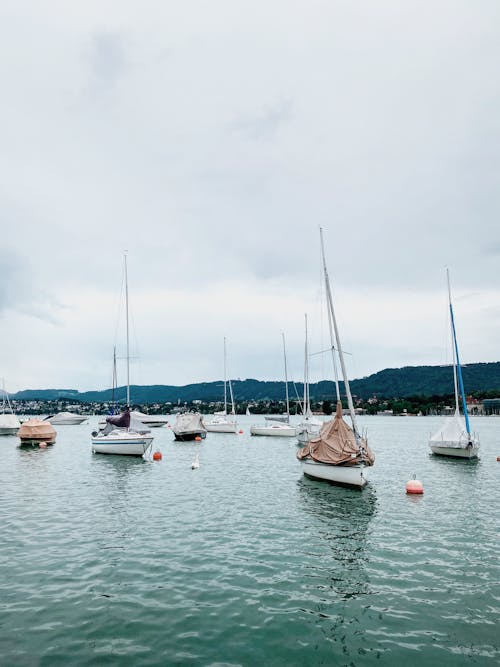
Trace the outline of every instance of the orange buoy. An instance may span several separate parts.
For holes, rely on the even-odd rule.
[[[239,432],[239,434],[243,434],[244,432],[244,431],[240,429]]]
[[[38,443],[40,448],[45,448],[47,447],[47,443],[43,441]]]
[[[194,438],[196,442],[197,440],[198,442],[202,440],[201,436],[197,436]]]
[[[409,480],[406,484],[406,494],[416,494],[420,495],[424,493],[422,482],[416,479],[416,476],[414,475],[412,480]]]
[[[162,455],[160,451],[158,450],[156,451],[155,451],[153,455],[153,459],[154,461],[158,461],[162,460]]]

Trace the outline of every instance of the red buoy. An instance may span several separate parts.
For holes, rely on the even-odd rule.
[[[496,460],[499,462],[500,462],[500,456],[497,456]]]
[[[196,442],[197,440],[198,442],[202,440],[201,436],[197,436],[194,438]]]
[[[243,430],[240,429],[239,432],[239,434],[243,434]]]
[[[406,494],[416,494],[420,495],[424,493],[423,485],[421,481],[417,480],[415,474],[413,478],[406,483]]]
[[[158,461],[162,460],[162,455],[160,451],[158,450],[156,451],[155,451],[153,455],[153,459],[154,461]]]

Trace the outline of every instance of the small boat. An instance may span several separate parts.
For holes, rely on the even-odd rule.
[[[449,273],[447,269],[447,275],[450,321],[452,345],[455,404],[455,411],[453,416],[446,418],[440,429],[432,435],[429,441],[429,446],[433,454],[451,457],[470,459],[477,457],[480,445],[477,435],[471,432],[467,408],[461,367],[460,363],[451,294]],[[462,400],[463,418],[460,413],[459,400],[459,390]]]
[[[106,417],[106,427],[98,432],[92,432],[91,444],[93,453],[139,456],[144,456],[148,450],[152,446],[153,438],[150,434],[149,428],[131,415],[129,407],[130,403],[130,361],[129,338],[129,314],[127,256],[125,252],[124,260],[125,305],[126,319],[126,339],[127,403],[122,415]],[[116,385],[116,350],[114,350],[113,361],[113,400],[114,398],[114,389]]]
[[[298,443],[303,446],[310,440],[318,436],[320,432],[323,422],[314,418],[311,410],[309,388],[309,363],[308,340],[307,313],[305,316],[305,350],[304,373],[304,385],[303,408],[303,419],[300,424],[296,427],[296,435]]]
[[[139,411],[132,411],[130,416],[150,428],[157,428],[166,426],[169,422],[169,418],[165,416],[161,415],[150,415],[143,413]]]
[[[2,393],[2,404],[0,414],[0,435],[16,435],[21,425],[21,424],[18,418],[14,413],[9,397],[3,386]]]
[[[124,455],[143,456],[151,446],[153,438],[150,434],[149,428],[133,418],[127,406],[119,416],[110,416],[106,418],[106,425],[104,429],[99,432],[92,433],[92,451],[95,453],[106,454],[117,454]]]
[[[283,350],[284,358],[285,382],[286,408],[286,414],[275,417],[265,417],[265,421],[269,423],[252,425],[249,429],[252,436],[265,436],[294,437],[296,434],[296,427],[289,424],[290,413],[289,408],[289,401],[286,352],[285,339],[284,333],[282,333]]]
[[[52,424],[57,425],[79,425],[87,421],[88,417],[69,412],[60,412],[58,413],[44,418],[44,420]]]
[[[292,425],[280,422],[269,422],[268,424],[254,425],[250,426],[250,433],[254,436],[266,436],[289,437],[294,437],[296,434],[296,427]]]
[[[334,419],[323,424],[318,437],[309,441],[297,454],[303,474],[311,478],[362,489],[366,485],[368,469],[373,465],[375,458],[368,446],[366,438],[361,436],[358,429],[354,407],[337,323],[334,310],[330,284],[325,257],[322,231],[320,227],[321,249],[331,343],[332,357],[334,364],[337,405]],[[339,357],[347,398],[352,428],[344,421],[335,355],[335,350]]]
[[[203,424],[201,415],[198,413],[184,413],[178,415],[172,430],[174,434],[175,440],[182,441],[191,441],[197,438],[205,438],[207,432]]]
[[[47,444],[54,444],[56,437],[56,432],[52,425],[46,421],[38,418],[33,418],[24,422],[19,429],[18,434],[21,441],[21,445],[37,445],[43,442]]]
[[[236,433],[238,428],[235,416],[235,409],[231,381],[227,382],[227,370],[226,339],[224,336],[224,410],[215,414],[213,418],[207,421],[203,419],[203,425],[207,432],[230,433]],[[227,411],[227,387],[229,386],[231,405],[231,416],[228,416]]]

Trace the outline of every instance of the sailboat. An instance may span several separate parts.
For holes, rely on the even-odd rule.
[[[113,423],[108,423],[103,431],[92,433],[92,449],[93,453],[144,456],[152,444],[153,438],[150,434],[150,430],[143,424],[132,417],[128,416],[126,420],[130,424],[126,427],[118,426],[113,427]],[[130,357],[129,334],[129,310],[128,287],[127,256],[125,252],[124,260],[125,294],[126,326],[126,363],[127,375],[126,412],[128,412],[130,401]],[[114,366],[114,383],[116,378]],[[116,354],[113,359],[116,360]]]
[[[203,424],[207,432],[230,433],[237,433],[237,423],[235,417],[235,408],[231,380],[227,381],[227,358],[226,339],[224,336],[224,410],[215,414],[213,418],[209,421],[203,420]],[[227,390],[229,386],[229,390],[231,405],[231,416],[228,416],[227,409]]]
[[[2,381],[2,402],[0,414],[0,435],[16,435],[21,425],[19,419],[14,413],[12,406],[10,402],[9,396],[5,390],[4,381]]]
[[[289,399],[288,386],[287,365],[285,339],[284,333],[282,333],[284,359],[285,379],[286,409],[286,416],[274,418],[270,417],[265,420],[269,423],[253,425],[250,428],[251,435],[258,436],[294,437],[296,433],[296,427],[289,424],[290,411],[289,410]]]
[[[447,268],[447,278],[452,348],[455,403],[455,410],[454,415],[446,419],[439,430],[430,437],[429,445],[433,454],[459,458],[473,459],[477,457],[480,444],[477,435],[471,433],[459,355],[452,302],[449,273]],[[462,402],[463,418],[460,413],[459,400],[459,390]]]
[[[299,444],[304,445],[314,437],[318,436],[323,423],[313,416],[310,405],[309,380],[309,362],[307,313],[305,316],[305,350],[304,373],[304,385],[303,408],[303,421],[297,426],[296,431],[297,440]]]
[[[335,379],[337,398],[336,414],[333,420],[324,423],[318,436],[310,440],[297,454],[303,473],[307,476],[316,479],[329,481],[337,484],[362,488],[366,485],[368,468],[373,465],[375,457],[369,448],[366,438],[362,437],[359,432],[345,364],[344,355],[334,310],[330,284],[325,257],[322,228],[320,228],[321,251],[326,294],[332,353],[334,361]],[[352,426],[351,428],[344,420],[334,353],[336,348],[339,357]]]

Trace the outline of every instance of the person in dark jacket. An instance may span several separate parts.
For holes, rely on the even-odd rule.
[[[106,417],[106,422],[114,427],[129,428],[131,419],[130,410],[129,406],[127,404],[121,414],[116,416],[110,416]]]

